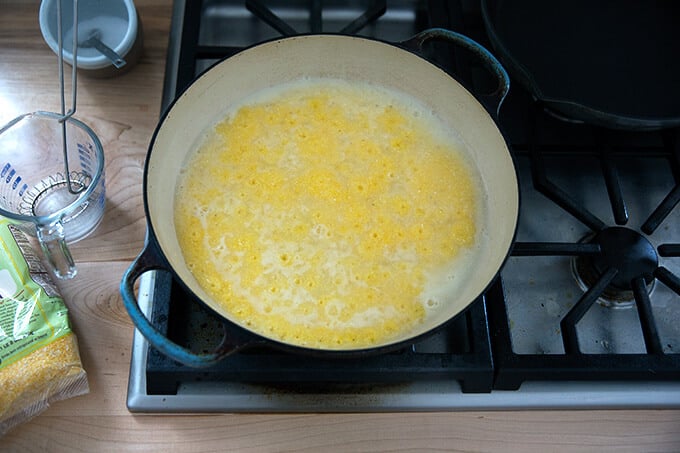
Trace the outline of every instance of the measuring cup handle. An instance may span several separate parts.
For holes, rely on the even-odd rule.
[[[39,225],[36,227],[37,235],[41,248],[49,266],[56,277],[62,279],[69,279],[75,277],[77,270],[73,259],[65,239],[64,228],[60,221],[47,225]]]
[[[190,367],[206,367],[216,364],[226,357],[240,350],[255,344],[254,340],[231,342],[225,335],[221,345],[211,352],[201,354],[195,353],[186,348],[175,343],[153,326],[139,306],[134,288],[135,282],[145,273],[152,270],[169,270],[155,244],[147,239],[144,249],[127,270],[124,274],[120,285],[120,289],[125,307],[131,319],[136,327],[153,347],[168,357]]]

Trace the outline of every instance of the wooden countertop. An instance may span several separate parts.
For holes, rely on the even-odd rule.
[[[621,450],[630,451],[680,451],[680,410],[556,411],[346,414],[307,414],[131,415],[125,406],[133,326],[123,306],[118,288],[123,272],[143,246],[145,223],[142,200],[142,172],[147,146],[158,119],[171,9],[170,0],[136,0],[145,34],[145,51],[140,63],[124,76],[101,80],[79,78],[77,117],[92,127],[100,137],[106,152],[107,207],[103,223],[93,235],[71,247],[80,270],[75,280],[58,283],[70,310],[91,389],[88,395],[57,403],[43,414],[9,432],[0,442],[1,451],[313,451],[415,451],[440,450],[487,451]],[[38,1],[0,0],[0,123],[26,111],[59,109],[57,59],[41,38],[38,22]]]

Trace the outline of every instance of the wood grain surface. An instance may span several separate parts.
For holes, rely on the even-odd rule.
[[[56,403],[44,413],[0,438],[0,451],[18,452],[101,451],[417,451],[680,451],[680,411],[660,410],[483,412],[346,414],[308,414],[130,415],[125,405],[133,327],[124,308],[117,288],[123,272],[143,246],[145,230],[141,183],[146,150],[159,116],[160,103],[171,10],[171,0],[135,0],[145,31],[145,51],[137,66],[124,76],[108,79],[80,78],[77,117],[92,127],[103,141],[106,157],[107,208],[103,222],[94,235],[72,246],[80,272],[74,280],[58,283],[70,310],[91,389],[88,395]],[[59,111],[57,60],[43,40],[38,26],[38,0],[0,0],[0,119],[2,123],[20,113],[41,109]]]

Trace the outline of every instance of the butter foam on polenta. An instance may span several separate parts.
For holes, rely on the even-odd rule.
[[[447,272],[474,245],[478,235],[479,185],[472,166],[440,121],[423,106],[401,94],[366,84],[327,80],[306,80],[263,92],[230,110],[189,157],[178,183],[175,202],[175,226],[185,262],[200,285],[234,319],[259,334],[288,343],[322,349],[353,349],[388,343],[413,329],[440,305],[441,290],[432,287],[452,278]]]

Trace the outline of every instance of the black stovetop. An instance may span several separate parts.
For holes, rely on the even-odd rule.
[[[680,198],[680,131],[614,131],[557,119],[516,82],[500,114],[499,126],[506,137],[517,166],[522,202],[517,238],[511,256],[491,288],[443,330],[400,351],[373,357],[339,360],[288,354],[269,347],[243,351],[208,369],[194,369],[180,365],[149,347],[145,373],[148,394],[172,395],[183,382],[240,382],[265,383],[283,388],[303,388],[452,379],[458,381],[464,394],[518,389],[524,381],[680,381],[680,215],[674,207]],[[201,71],[245,46],[279,33],[253,16],[242,2],[178,2],[181,13],[172,20],[181,31],[172,38],[163,106],[167,106]],[[390,2],[384,15],[360,29],[357,33],[399,41],[428,26],[457,30],[489,47],[478,8],[473,2],[431,1],[427,2]],[[170,338],[197,351],[208,350],[222,339],[224,322],[186,294],[166,273],[157,274],[150,321]],[[582,289],[574,277],[575,269],[589,266],[611,248],[602,242],[586,243],[595,232],[606,231],[616,238],[622,229],[624,237],[644,238],[658,263],[638,270],[647,276],[614,303],[597,285],[602,276],[580,278],[595,289]],[[340,31],[343,26],[368,17],[342,14],[344,3],[354,10],[373,12],[372,2],[263,2],[291,20],[297,32]],[[439,44],[428,51],[429,56],[476,94],[489,86],[483,72],[466,53]],[[297,22],[298,4],[311,5],[310,21]],[[238,27],[255,25],[258,33],[238,31]],[[237,38],[223,38],[218,30],[230,30]],[[640,261],[625,254],[607,259]]]

